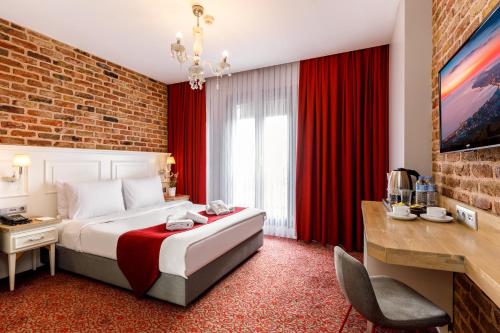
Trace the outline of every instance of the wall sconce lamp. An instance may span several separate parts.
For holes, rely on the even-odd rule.
[[[176,164],[175,159],[173,156],[168,156],[166,161],[167,167],[167,172],[169,173],[171,170],[171,166],[174,164]]]
[[[2,180],[8,182],[16,182],[20,180],[22,176],[23,172],[23,168],[31,165],[31,160],[29,156],[24,154],[16,154],[13,159],[12,164],[13,167],[18,167],[18,175],[14,172],[12,176],[10,177],[3,177]]]

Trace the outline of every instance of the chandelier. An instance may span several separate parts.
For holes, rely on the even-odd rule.
[[[194,3],[192,6],[192,11],[196,19],[196,26],[193,27],[193,36],[194,40],[193,45],[193,55],[191,56],[186,54],[186,49],[182,42],[182,33],[178,32],[176,35],[176,42],[171,44],[171,56],[178,61],[181,66],[187,61],[190,60],[191,64],[188,69],[188,76],[190,85],[193,90],[199,89],[201,90],[205,81],[204,65],[208,65],[213,75],[217,77],[217,90],[219,87],[219,79],[225,74],[231,77],[230,69],[230,65],[228,61],[228,52],[224,51],[222,54],[222,60],[214,66],[210,63],[206,61],[202,61],[201,55],[203,50],[203,29],[200,25],[200,18],[202,15],[206,25],[210,25],[214,22],[214,17],[210,15],[204,15],[204,7],[198,3]]]

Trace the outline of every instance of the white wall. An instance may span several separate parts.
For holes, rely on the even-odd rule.
[[[390,46],[389,136],[390,140],[389,153],[390,168],[404,167],[418,170],[421,174],[430,175],[432,168],[432,113],[431,85],[432,47],[432,0],[401,0],[398,8],[396,21]]]
[[[405,149],[405,93],[405,1],[401,0],[397,10],[397,15],[390,47],[389,62],[389,161],[390,169],[392,170],[405,165],[404,153]]]
[[[92,181],[119,178],[149,176],[157,174],[160,169],[164,164],[167,154],[159,153],[95,150],[20,146],[0,145],[0,208],[4,208],[22,205],[27,205],[29,215],[56,216],[56,200],[55,181]],[[11,176],[15,168],[12,167],[12,157],[16,154],[26,154],[30,156],[32,164],[26,168],[21,182],[9,183],[1,180],[2,177]]]

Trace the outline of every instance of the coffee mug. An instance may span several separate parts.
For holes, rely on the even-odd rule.
[[[394,207],[393,205],[393,213],[398,216],[408,216],[410,213],[410,207],[406,206],[399,205],[395,205]]]
[[[427,212],[427,215],[438,218],[443,218],[445,215],[446,217],[446,210],[445,208],[437,207],[427,207],[426,214]]]

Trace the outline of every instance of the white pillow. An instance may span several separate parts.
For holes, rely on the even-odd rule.
[[[64,182],[58,181],[56,181],[57,199],[57,204],[58,218],[67,218],[68,216],[68,204],[67,197],[66,195]]]
[[[125,210],[122,192],[122,182],[119,180],[101,181],[97,182],[77,183],[73,184],[65,183],[65,190],[68,202],[68,216],[72,219],[83,219],[101,216]]]
[[[125,204],[127,209],[132,209],[150,206],[164,202],[163,190],[162,189],[161,178],[158,176],[153,177],[132,179],[123,179],[123,193]]]

